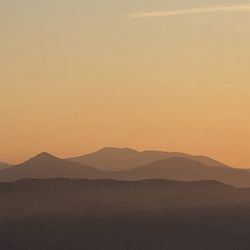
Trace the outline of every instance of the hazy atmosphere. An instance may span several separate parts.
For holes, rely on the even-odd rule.
[[[0,127],[0,161],[11,163],[18,163],[42,151],[47,151],[65,158],[90,152],[105,146],[131,147],[139,150],[154,149],[207,155],[236,167],[250,167],[249,151],[250,147],[250,86],[249,82],[250,76],[250,1],[194,0],[156,0],[152,1],[138,0],[98,0],[86,1],[74,0],[70,1],[60,0],[0,0],[0,7]]]
[[[147,0],[0,0],[0,250],[213,250],[250,250],[250,79],[250,0]]]

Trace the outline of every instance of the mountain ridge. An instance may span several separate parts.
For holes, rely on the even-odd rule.
[[[102,170],[114,171],[127,170],[143,165],[159,160],[165,159],[173,157],[183,157],[192,159],[197,160],[202,163],[208,166],[220,166],[227,167],[227,165],[211,158],[206,156],[198,155],[197,156],[184,153],[176,152],[168,152],[153,150],[138,151],[133,149],[127,148],[106,147],[91,153],[81,156],[68,158],[67,160],[89,165]]]
[[[170,157],[143,164],[128,170],[114,171],[101,170],[91,165],[84,164],[67,159],[61,159],[48,153],[43,152],[20,164],[1,171],[0,176],[0,182],[12,182],[21,179],[51,179],[56,178],[79,179],[103,179],[126,180],[160,179],[165,179],[177,181],[196,181],[209,179],[221,182],[238,187],[250,187],[250,172],[246,170],[230,168],[224,165],[220,166],[208,166],[199,161],[199,158],[183,157],[187,154],[181,154],[181,157],[177,152],[174,157],[173,154],[167,156]],[[132,153],[136,158],[131,158],[126,163],[131,163],[132,160],[138,159],[138,151],[128,149],[122,149],[106,148],[101,150],[102,153],[111,153],[113,154],[114,150],[122,153],[114,161],[115,162],[122,157],[126,156],[125,152],[130,154]],[[146,151],[146,154],[151,156],[145,160],[153,160],[151,152],[158,159],[159,154],[166,157],[166,153],[150,151]],[[108,160],[113,161],[113,157]]]
[[[0,177],[0,181],[14,181],[19,179],[32,178],[57,178],[61,177],[72,178],[98,178],[105,177],[105,172],[94,168],[89,166],[74,162],[64,160],[45,152],[43,152],[20,164],[12,166],[12,167],[1,171]]]
[[[217,166],[219,167],[209,167],[197,161],[190,159],[182,157],[172,157],[172,158],[161,160],[144,165],[127,171],[121,171],[120,174],[121,178],[130,179],[139,179],[156,178],[161,178],[179,181],[194,181],[208,179],[216,180],[224,183],[229,185],[233,185],[239,187],[250,187],[250,172],[246,170]]]

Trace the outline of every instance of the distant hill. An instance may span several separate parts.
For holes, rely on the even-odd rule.
[[[73,178],[71,179],[80,178],[78,179],[87,178],[85,179],[92,178],[92,179],[99,178],[103,178],[107,175],[104,171],[98,170],[94,168],[74,162],[72,162],[60,159],[47,153],[42,153],[23,163],[1,171],[0,176],[0,181],[3,182],[15,181],[15,180],[27,178]]]
[[[172,152],[150,151],[146,151],[140,152],[132,149],[126,148],[117,148],[107,147],[93,153],[81,156],[68,159],[68,160],[92,166],[98,169],[112,171],[126,170],[151,163],[157,161],[174,157],[180,157],[195,160],[207,166],[213,167],[215,166],[226,167],[226,165],[210,158],[205,156],[197,156],[189,155],[184,153]]]
[[[187,157],[174,157],[156,161],[131,169],[123,171],[108,171],[100,170],[96,168],[73,161],[60,159],[47,153],[42,153],[27,161],[19,165],[5,169],[0,172],[0,182],[10,182],[22,179],[51,179],[56,178],[79,179],[102,179],[125,180],[163,179],[179,181],[185,181],[214,180],[238,187],[250,187],[250,173],[248,170],[236,169],[224,166],[208,166],[197,160],[194,160]],[[130,151],[131,150],[127,149],[128,154],[132,155]],[[118,161],[118,159],[114,159],[114,162]],[[137,155],[136,150],[134,153]],[[122,152],[126,152],[123,149]]]
[[[217,166],[219,167],[209,167],[197,161],[186,158],[173,157],[169,159],[157,161],[149,164],[126,171],[120,172],[120,177],[124,179],[137,179],[160,178],[173,180],[184,181],[189,181],[204,180],[208,179],[215,180],[231,185],[242,187],[250,187],[250,172],[246,170]]]
[[[0,171],[1,171],[10,167],[12,166],[10,165],[9,164],[0,162]]]

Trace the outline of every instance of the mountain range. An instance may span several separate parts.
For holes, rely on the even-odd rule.
[[[228,167],[213,167],[207,166],[197,161],[186,158],[174,157],[171,158],[150,163],[144,166],[139,167],[126,171],[121,172],[120,175],[122,179],[133,180],[141,179],[158,178],[173,180],[182,181],[213,180],[215,180],[227,184],[239,187],[250,187],[250,172],[246,170],[239,169]]]
[[[14,181],[20,179],[30,179],[34,178],[39,179],[65,178],[74,179],[80,178],[93,179],[105,178],[107,173],[104,171],[98,170],[92,167],[86,166],[82,164],[61,159],[58,158],[48,153],[42,153],[21,164],[13,166],[4,170],[0,171],[0,182],[9,182]]]
[[[122,148],[106,147],[96,152],[85,155],[67,159],[68,160],[91,166],[92,166],[98,169],[110,171],[128,170],[133,168],[151,163],[157,161],[174,157],[188,158],[189,159],[195,160],[207,166],[217,166],[226,167],[226,165],[222,163],[212,159],[206,156],[196,156],[183,153],[175,152],[150,151],[146,151],[140,152],[132,149],[126,148]]]
[[[23,163],[5,169],[0,172],[0,182],[10,182],[22,179],[50,179],[57,178],[80,179],[103,179],[126,180],[161,179],[165,179],[179,181],[215,180],[230,185],[241,187],[250,187],[250,172],[247,170],[232,168],[222,163],[204,156],[194,156],[181,153],[173,153],[154,151],[148,151],[140,152],[129,149],[105,148],[94,153],[79,157],[67,159],[61,159],[47,153],[42,153]]]

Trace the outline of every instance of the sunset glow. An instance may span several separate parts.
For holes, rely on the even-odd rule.
[[[229,0],[219,0],[216,6],[208,1],[201,2],[194,0],[163,1],[157,0],[148,2],[143,0],[133,1],[80,1],[76,0],[34,1],[29,0],[17,1],[2,0],[0,4],[0,123],[0,161],[11,163],[18,163],[40,152],[46,151],[64,158],[87,153],[106,146],[127,147],[143,150],[152,149],[183,152],[198,155],[207,155],[235,167],[250,168],[250,115],[250,6],[247,0],[236,6]]]

